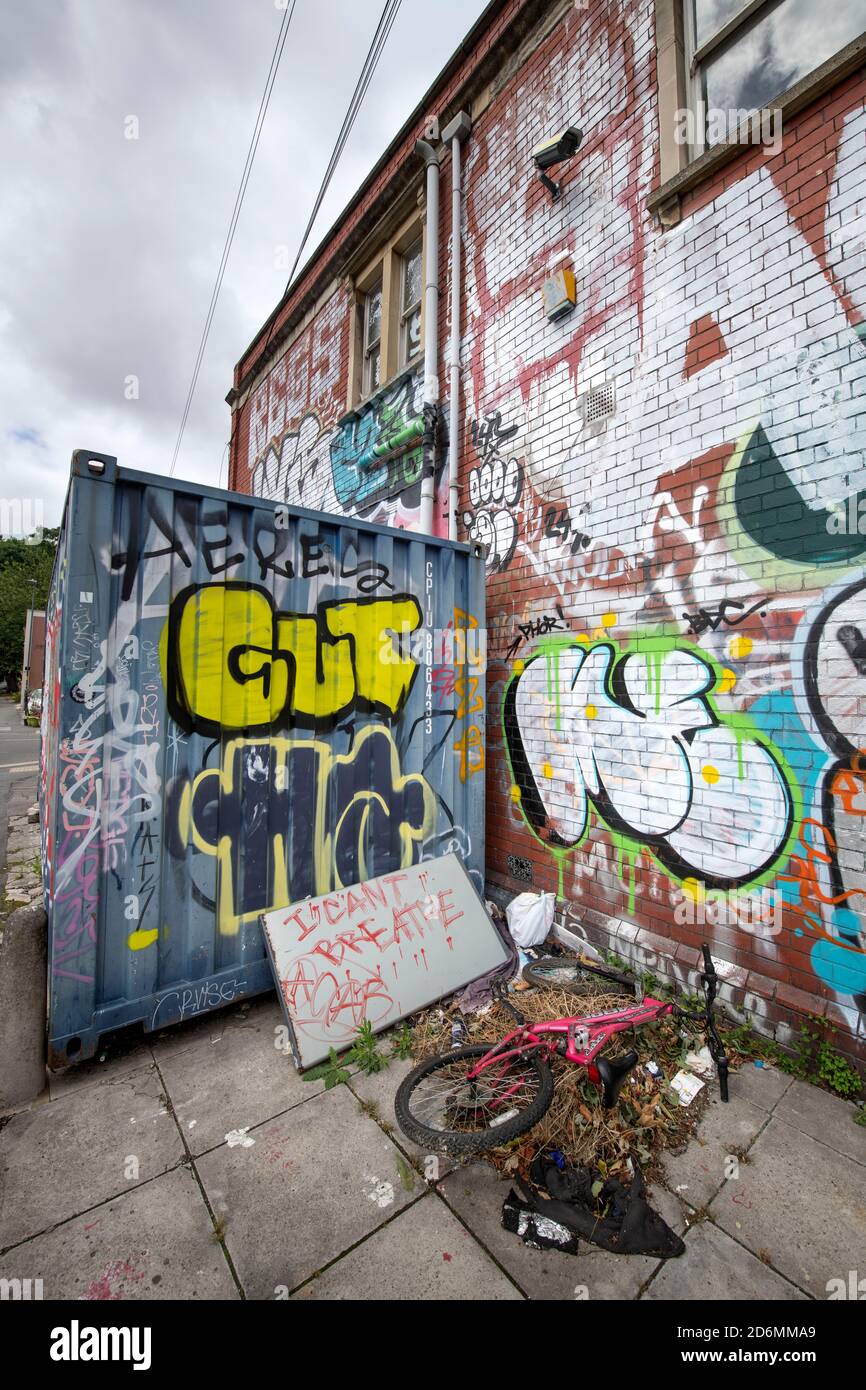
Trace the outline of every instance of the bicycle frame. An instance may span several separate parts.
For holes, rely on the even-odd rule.
[[[486,1069],[519,1056],[538,1051],[549,1057],[555,1054],[563,1056],[570,1063],[586,1067],[589,1080],[598,1085],[601,1078],[593,1059],[616,1033],[640,1026],[674,1013],[676,1005],[647,996],[639,1004],[620,1010],[594,1015],[568,1017],[521,1025],[492,1047],[467,1074],[467,1080],[477,1080]],[[500,1104],[515,1093],[523,1083],[518,1081],[498,1098]],[[564,1035],[566,1044],[564,1052],[558,1044]],[[546,1040],[546,1035],[552,1035],[551,1040]]]

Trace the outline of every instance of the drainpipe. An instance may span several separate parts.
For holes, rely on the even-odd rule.
[[[415,146],[416,153],[424,160],[426,170],[425,281],[424,323],[424,379],[423,390],[424,418],[429,422],[437,411],[439,397],[438,364],[438,305],[439,293],[438,270],[439,246],[438,228],[439,214],[439,168],[436,151],[428,141],[418,139]],[[425,437],[421,490],[419,530],[428,535],[433,533],[434,469],[432,430],[428,430],[430,441]]]
[[[441,139],[451,143],[452,174],[452,244],[449,433],[449,539],[456,540],[459,503],[459,484],[460,348],[461,344],[460,329],[462,263],[461,246],[461,208],[462,196],[461,143],[471,131],[471,119],[466,111],[461,111],[442,132]]]

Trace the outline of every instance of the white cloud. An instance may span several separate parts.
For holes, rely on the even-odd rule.
[[[157,473],[167,472],[223,241],[282,12],[269,0],[35,0],[7,11],[0,65],[0,139],[4,153],[4,193],[0,209],[0,440],[4,497],[43,497],[46,525],[59,521],[73,447],[116,454],[123,465]],[[176,473],[191,480],[225,483],[229,412],[224,400],[236,361],[283,291],[286,271],[277,266],[276,247],[296,249],[382,7],[381,0],[298,0],[232,251]],[[419,0],[405,0],[307,248],[315,247],[483,8],[482,0],[441,0],[434,13]],[[132,374],[140,380],[139,400],[125,400],[123,383]],[[138,117],[139,140],[124,138],[126,117]]]

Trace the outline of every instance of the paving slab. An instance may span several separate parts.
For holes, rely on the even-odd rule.
[[[166,1056],[193,1048],[207,1048],[225,1037],[231,1037],[235,1029],[262,1025],[267,1018],[273,1027],[284,1022],[275,995],[271,993],[249,998],[192,1017],[164,1029],[158,1029],[148,1035],[148,1041],[155,1059],[160,1062]]]
[[[357,1101],[343,1085],[316,1096],[248,1133],[249,1146],[224,1144],[195,1161],[213,1210],[225,1219],[225,1241],[248,1298],[273,1299],[277,1288],[291,1291],[416,1198],[423,1187],[378,1125],[360,1112]],[[401,1164],[413,1183],[409,1190],[401,1179]]]
[[[436,1195],[430,1192],[295,1293],[293,1300],[370,1300],[467,1301],[490,1300],[522,1301],[522,1295]]]
[[[774,1067],[766,1066],[758,1067],[752,1062],[746,1062],[737,1070],[731,1072],[729,1082],[730,1104],[742,1098],[767,1111],[772,1111],[793,1084],[793,1079],[785,1073]]]
[[[853,1123],[858,1107],[813,1085],[795,1080],[775,1111],[778,1117],[794,1127],[862,1164],[866,1165],[866,1128]]]
[[[863,1267],[866,1244],[866,1176],[862,1165],[824,1145],[782,1119],[777,1112],[751,1148],[748,1163],[741,1164],[739,1177],[726,1183],[709,1208],[714,1222],[755,1253],[767,1258],[776,1270],[815,1298],[827,1298],[827,1282]]]
[[[323,1089],[323,1081],[304,1082],[288,1054],[277,1049],[274,1027],[281,1020],[275,1004],[252,1011],[246,1019],[236,1019],[213,1038],[159,1054],[158,1066],[190,1152],[200,1154],[225,1142],[230,1133],[254,1126],[310,1099]]]
[[[503,1229],[501,1223],[502,1206],[511,1185],[509,1181],[500,1179],[491,1165],[483,1161],[457,1169],[440,1184],[438,1190],[496,1260],[517,1283],[530,1299],[549,1300],[587,1298],[591,1301],[609,1299],[634,1299],[660,1262],[652,1257],[617,1255],[582,1242],[577,1256],[555,1251],[537,1251],[524,1245],[518,1236]],[[654,1186],[649,1191],[649,1202],[680,1235],[685,1227],[685,1211],[674,1195]]]
[[[239,1295],[221,1247],[214,1239],[214,1227],[197,1183],[189,1170],[182,1166],[134,1189],[120,1198],[96,1208],[18,1246],[0,1258],[0,1278],[42,1279],[45,1300],[74,1300],[237,1299]]]
[[[753,1301],[801,1301],[805,1295],[709,1221],[704,1220],[693,1226],[685,1237],[686,1250],[683,1256],[665,1262],[641,1297],[648,1301]]]
[[[732,1085],[730,1102],[724,1103],[717,1099],[710,1102],[696,1132],[683,1153],[679,1154],[664,1153],[662,1160],[665,1185],[696,1210],[705,1207],[725,1180],[725,1161],[728,1156],[747,1149],[768,1120],[768,1110],[734,1093]]]
[[[410,1157],[431,1180],[435,1181],[454,1169],[454,1160],[443,1154],[430,1151],[414,1143],[403,1134],[397,1123],[394,1110],[394,1099],[397,1090],[403,1079],[417,1064],[416,1059],[402,1060],[394,1058],[385,1069],[370,1076],[356,1070],[351,1079],[350,1088],[359,1100],[376,1107],[375,1117],[392,1129],[394,1142]]]
[[[14,1115],[0,1131],[0,1249],[39,1233],[68,1218],[116,1196],[178,1164],[185,1155],[174,1119],[166,1107],[162,1084],[153,1064],[116,1081],[94,1086],[60,1100]],[[131,1158],[137,1161],[136,1177],[127,1177]]]
[[[48,1089],[51,1100],[56,1100],[77,1091],[108,1081],[114,1081],[153,1064],[152,1052],[146,1042],[138,1042],[133,1045],[115,1051],[110,1049],[100,1053],[94,1058],[69,1067],[62,1071],[47,1071]]]

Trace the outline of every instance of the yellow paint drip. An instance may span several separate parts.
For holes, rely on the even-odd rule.
[[[588,704],[585,708],[585,715],[587,719],[592,720],[597,717],[597,707],[592,704]]]
[[[545,778],[551,779],[553,776],[553,770],[550,762],[545,762],[543,766],[543,774]]]
[[[716,784],[719,780],[720,775],[717,768],[712,765],[707,764],[702,769],[702,776],[706,783],[711,786]]]
[[[603,628],[611,628],[616,625],[617,617],[613,612],[607,612],[602,617],[601,622]]]
[[[744,636],[735,636],[729,643],[728,649],[730,657],[735,660],[742,660],[747,658],[750,654],[753,648],[753,642],[751,638]]]
[[[512,801],[517,802],[521,800],[521,789],[516,785],[512,785],[510,789],[510,793]]]

